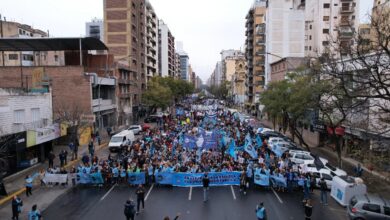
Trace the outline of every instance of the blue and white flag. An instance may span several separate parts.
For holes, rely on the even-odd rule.
[[[229,146],[229,152],[228,152],[231,157],[235,159],[233,160],[237,160],[237,155],[235,149],[235,142],[232,138]]]
[[[256,149],[251,145],[253,144],[247,144],[244,146],[244,150],[253,158],[257,158],[258,157]]]
[[[236,136],[239,140],[240,139],[240,135],[241,137],[239,129],[236,127]]]
[[[249,131],[245,137],[245,145],[251,144],[252,140],[250,134],[249,133]]]
[[[284,152],[288,150],[288,148],[281,146],[278,144],[272,144],[271,147],[272,152],[278,157],[281,157]]]
[[[197,145],[196,146],[197,139],[196,137],[189,135],[185,134],[187,135],[184,135],[184,140],[183,147],[191,149],[194,149]]]
[[[269,186],[270,184],[270,178],[267,174],[263,174],[261,173],[261,169],[256,169],[254,176],[254,183],[258,185],[265,186]]]
[[[257,146],[258,148],[262,147],[263,143],[262,140],[258,134],[256,136],[256,140]]]

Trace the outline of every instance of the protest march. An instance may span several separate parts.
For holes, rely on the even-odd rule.
[[[280,191],[291,190],[298,187],[305,188],[313,187],[313,178],[303,172],[301,167],[292,163],[286,150],[276,145],[269,145],[266,140],[261,138],[258,132],[258,127],[241,116],[239,112],[234,112],[208,100],[198,103],[187,103],[176,107],[176,115],[163,116],[161,125],[156,128],[144,131],[139,139],[129,145],[123,147],[119,154],[111,154],[105,159],[83,155],[82,163],[67,172],[63,169],[55,171],[51,170],[45,173],[41,181],[45,184],[66,184],[71,181],[73,185],[77,184],[103,186],[109,186],[113,184],[128,184],[132,186],[140,184],[148,184],[169,185],[179,187],[202,187],[202,177],[207,173],[210,180],[210,186],[237,185],[244,191],[248,186],[253,185],[260,187],[272,187]]]

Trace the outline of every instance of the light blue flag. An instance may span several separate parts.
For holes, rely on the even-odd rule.
[[[253,158],[257,158],[258,157],[256,149],[251,145],[253,144],[247,144],[244,146],[244,150]]]
[[[235,159],[233,160],[237,160],[237,155],[235,149],[235,141],[232,139],[230,143],[229,150],[229,155]]]
[[[262,140],[258,134],[256,136],[257,147],[259,148],[262,147],[263,143]]]
[[[245,145],[251,144],[252,140],[250,135],[249,132],[248,132],[245,138]]]
[[[240,136],[240,132],[238,128],[236,126],[236,136],[239,140]]]

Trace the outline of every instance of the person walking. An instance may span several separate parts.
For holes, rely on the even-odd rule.
[[[28,198],[31,194],[32,195],[33,179],[29,174],[28,176],[26,176],[25,180],[26,184],[25,182],[26,191],[26,195]]]
[[[89,155],[90,153],[91,158],[93,158],[94,154],[94,144],[93,139],[91,139],[88,145]]]
[[[19,214],[21,213],[21,209],[23,205],[23,203],[21,199],[19,197],[15,196],[14,196],[12,202],[12,219],[14,220],[18,220],[19,218]]]
[[[60,167],[63,167],[65,164],[65,155],[63,150],[59,153],[58,157],[59,155],[60,163]]]
[[[322,177],[319,183],[321,194],[320,193],[321,199],[321,203],[325,205],[328,205],[327,198],[327,190],[328,190],[326,182],[324,178]]]
[[[72,156],[73,160],[76,160],[78,157],[78,152],[79,142],[77,138],[76,138],[74,142],[74,148],[72,154],[73,152],[73,158]]]
[[[355,176],[357,177],[361,177],[363,172],[363,170],[360,163],[358,163],[358,164],[355,168]]]
[[[244,195],[246,195],[247,181],[247,176],[245,171],[242,171],[240,178],[240,192],[243,192]]]
[[[204,202],[207,202],[208,201],[208,197],[209,185],[210,181],[208,177],[208,175],[209,174],[205,173],[203,178],[202,180],[203,186],[204,198]]]
[[[137,214],[139,214],[140,210],[139,211],[140,207],[141,202],[142,204],[142,211],[144,208],[144,199],[145,189],[141,183],[137,188],[136,190],[137,200]]]
[[[135,205],[132,199],[128,199],[130,200],[127,200],[124,206],[124,214],[126,218],[126,220],[134,220],[135,214]]]
[[[257,205],[255,210],[257,219],[260,220],[266,220],[266,210],[262,201],[259,205]]]
[[[312,207],[311,202],[309,198],[306,202],[305,207],[305,220],[311,220],[313,205]]]
[[[37,208],[37,206],[35,203],[32,207],[32,209],[28,214],[28,220],[37,220],[41,219],[42,216],[40,212]]]
[[[48,156],[49,162],[49,168],[53,168],[54,164],[55,155],[52,150],[51,152],[50,150],[50,152]]]

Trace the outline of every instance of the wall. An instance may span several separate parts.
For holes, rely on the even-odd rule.
[[[25,93],[19,89],[4,89],[0,88],[0,122],[1,126],[0,131],[0,136],[19,132],[26,131],[26,129],[30,129],[43,127],[52,124],[52,98],[51,93]],[[24,110],[24,118],[23,123],[13,123],[17,120],[14,116],[14,110]],[[36,108],[40,109],[39,110],[39,118],[34,118],[32,114],[32,109]]]
[[[68,66],[64,67],[43,67],[44,72],[50,79],[52,91],[53,103],[53,110],[55,117],[59,113],[61,109],[66,109],[67,112],[70,112],[84,114],[91,114],[92,99],[90,77],[84,75],[84,68],[80,66]],[[21,67],[0,67],[0,88],[20,88],[21,84],[21,78],[20,80],[21,71]],[[23,75],[23,79],[25,88],[27,84],[31,87],[32,81],[32,72],[41,67],[22,67]]]

